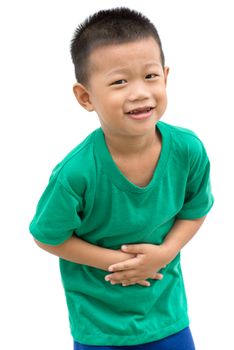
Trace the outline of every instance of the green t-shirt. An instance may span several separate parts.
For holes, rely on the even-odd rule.
[[[156,126],[162,137],[162,148],[159,160],[150,183],[145,187],[139,187],[128,180],[116,166],[107,147],[104,134],[101,128],[96,129],[54,168],[48,184],[37,206],[36,213],[30,225],[30,231],[37,240],[50,245],[60,244],[74,234],[86,241],[99,246],[117,250],[124,244],[147,243],[160,245],[177,219],[195,219],[206,215],[213,205],[209,176],[209,161],[203,144],[193,132],[159,121]],[[164,278],[160,280],[151,280],[151,287],[136,285],[126,287],[111,284],[103,279],[109,272],[60,259],[60,270],[68,307],[71,332],[74,339],[81,343],[91,345],[112,345],[121,346],[142,344],[163,338],[179,331],[188,326],[187,304],[180,262],[180,254],[163,270]]]

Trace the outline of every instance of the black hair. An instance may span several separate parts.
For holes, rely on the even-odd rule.
[[[107,45],[125,43],[143,39],[149,37],[153,37],[158,45],[160,50],[160,56],[162,65],[164,68],[165,62],[164,53],[163,53],[161,41],[156,28],[152,22],[140,12],[124,7],[115,8],[106,10],[101,10],[86,18],[75,30],[71,43],[70,51],[75,69],[75,75],[78,82],[84,85],[88,84],[89,74],[89,55],[95,48]]]

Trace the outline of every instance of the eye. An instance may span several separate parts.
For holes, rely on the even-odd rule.
[[[126,83],[126,80],[122,79],[118,80],[112,83],[111,85],[121,85]]]
[[[144,78],[149,79],[153,79],[159,77],[159,75],[154,73],[153,73],[146,75],[146,77]]]

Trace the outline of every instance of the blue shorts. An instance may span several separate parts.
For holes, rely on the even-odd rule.
[[[79,342],[74,342],[74,350],[131,350],[186,350],[195,350],[195,347],[190,329],[189,327],[188,327],[177,333],[160,340],[152,342],[139,345],[129,346],[102,346],[84,345],[77,343]]]

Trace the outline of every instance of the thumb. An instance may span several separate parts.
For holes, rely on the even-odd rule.
[[[129,253],[142,254],[144,253],[144,244],[133,244],[131,245],[125,245],[121,246],[121,249],[125,252]]]

